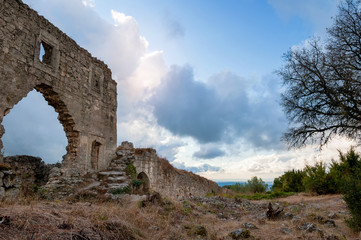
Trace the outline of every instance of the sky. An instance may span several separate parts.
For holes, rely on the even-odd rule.
[[[188,0],[176,1],[154,0],[24,0],[24,2],[44,16],[93,55],[108,64],[118,85],[117,137],[119,145],[122,141],[132,141],[136,147],[153,147],[161,157],[165,157],[176,167],[191,171],[213,180],[243,181],[255,176],[269,181],[288,170],[303,168],[305,164],[320,160],[327,162],[338,156],[338,150],[345,151],[356,142],[337,137],[321,150],[316,146],[310,146],[300,149],[290,149],[280,138],[287,128],[287,120],[280,106],[280,95],[284,90],[281,79],[276,73],[284,63],[282,56],[292,47],[304,45],[308,39],[317,36],[322,38],[326,37],[326,28],[331,26],[337,11],[338,0],[229,0],[225,1],[207,0],[192,1]],[[6,132],[3,137],[5,155],[26,154],[39,156],[48,163],[60,161],[65,153],[66,137],[54,111],[38,92],[33,91],[13,108],[3,121]]]

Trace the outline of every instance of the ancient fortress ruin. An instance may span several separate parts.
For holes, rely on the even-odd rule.
[[[0,127],[0,148],[4,147],[1,140],[5,130],[1,123],[3,119],[20,100],[26,97],[28,93],[34,89],[41,93],[49,104],[53,107],[58,114],[58,119],[63,126],[68,141],[67,152],[63,160],[64,167],[71,169],[76,169],[81,173],[106,168],[114,154],[116,146],[116,83],[111,77],[111,71],[104,63],[91,56],[86,50],[78,46],[74,41],[48,21],[20,1],[12,0],[0,0]]]
[[[58,114],[58,118],[64,129],[68,142],[60,171],[50,174],[50,178],[56,179],[59,184],[59,177],[80,176],[91,173],[100,173],[94,179],[93,186],[120,184],[129,184],[124,177],[125,165],[115,153],[117,140],[116,119],[117,100],[116,83],[111,76],[111,71],[105,63],[91,56],[89,52],[79,46],[69,37],[43,17],[39,15],[20,0],[0,0],[0,149],[4,148],[1,139],[5,131],[1,121],[19,101],[26,97],[28,93],[34,89],[42,94],[46,100],[55,110]],[[164,194],[186,194],[192,191],[196,195],[203,195],[207,192],[217,191],[219,187],[215,183],[193,174],[187,174],[181,170],[176,170],[165,160],[158,157],[153,149],[135,149],[126,144],[117,151],[126,149],[126,156],[132,158],[132,163],[137,169],[137,177],[144,182],[143,190],[152,189]],[[6,192],[11,185],[5,183],[6,174],[0,173],[0,192]],[[0,155],[0,163],[4,163],[4,156]],[[202,189],[198,194],[194,188]],[[102,174],[106,176],[106,181],[102,178]]]

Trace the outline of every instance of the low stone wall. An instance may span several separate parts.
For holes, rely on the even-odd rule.
[[[143,180],[147,186],[144,188],[148,188],[152,191],[158,192],[162,195],[172,198],[179,198],[192,196],[197,197],[203,197],[208,193],[214,192],[217,193],[221,191],[221,189],[218,184],[212,181],[191,172],[175,168],[165,159],[157,156],[156,150],[149,148],[134,148],[132,143],[127,142],[123,142],[122,145],[117,148],[117,154],[119,158],[123,158],[132,163],[136,167],[136,171],[139,179]]]
[[[193,173],[173,167],[166,159],[158,157],[154,149],[135,149],[135,165],[138,173],[143,172],[147,174],[150,179],[150,188],[155,191],[172,198],[180,198],[193,196],[196,197],[204,197],[208,193],[212,192],[217,193],[221,191],[221,189],[218,184],[212,181]]]
[[[15,198],[19,195],[21,184],[20,179],[16,177],[16,174],[11,170],[11,166],[7,164],[1,163],[0,166],[0,200],[4,198]]]
[[[4,163],[0,164],[0,199],[5,197],[6,199],[18,197],[21,191],[32,191],[36,186],[40,187],[46,184],[49,178],[50,169],[56,165],[48,165],[43,162],[40,157],[35,157],[23,155],[18,156],[4,157]]]

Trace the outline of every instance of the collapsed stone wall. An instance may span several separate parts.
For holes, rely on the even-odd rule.
[[[63,168],[66,168],[65,174],[74,175],[105,169],[113,157],[116,146],[116,83],[111,77],[111,71],[103,62],[93,57],[84,49],[60,30],[19,0],[0,0],[0,147],[0,151],[3,146],[1,139],[5,131],[2,124],[3,119],[18,102],[34,89],[41,93],[49,104],[54,107],[55,111],[59,114],[58,118],[63,127],[68,140],[67,153],[63,158]],[[3,157],[0,153],[0,163],[3,162]]]
[[[188,197],[190,193],[195,197],[203,197],[208,193],[212,192],[217,193],[221,191],[221,189],[218,184],[212,181],[191,172],[174,168],[166,159],[158,157],[155,149],[147,148],[134,148],[132,143],[127,142],[123,142],[122,145],[117,148],[117,155],[122,157],[129,156],[133,156],[133,159],[128,161],[134,164],[139,179],[143,180],[150,190],[158,192],[163,195],[173,198],[180,197]]]
[[[0,200],[5,197],[5,198],[9,199],[18,197],[21,191],[25,194],[33,191],[35,187],[39,187],[44,185],[48,182],[49,174],[51,169],[57,165],[53,164],[45,164],[41,158],[23,155],[18,156],[13,156],[4,158],[4,163],[0,164]]]

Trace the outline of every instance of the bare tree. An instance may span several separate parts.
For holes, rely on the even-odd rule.
[[[290,123],[290,127],[284,135],[284,140],[294,147],[299,147],[308,143],[317,143],[321,146],[325,145],[334,135],[341,135],[356,139],[361,141],[361,23],[360,0],[346,0],[339,5],[339,11],[334,20],[334,24],[327,32],[327,40],[311,39],[304,47],[292,49],[285,55],[286,64],[279,72],[286,88],[285,92],[282,96],[282,105]]]

